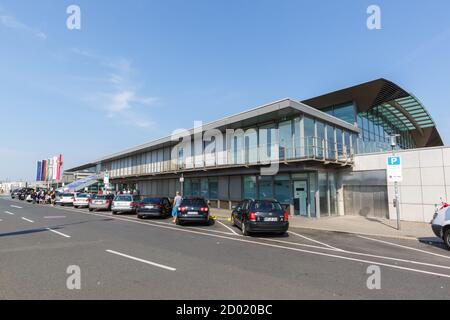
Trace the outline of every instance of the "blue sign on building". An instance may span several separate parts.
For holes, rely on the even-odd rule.
[[[388,157],[388,165],[391,166],[397,166],[401,165],[401,160],[400,156],[392,156]]]

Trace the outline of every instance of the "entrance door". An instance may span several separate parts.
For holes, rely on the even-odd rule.
[[[299,181],[294,181],[293,185],[294,189],[294,214],[297,215],[304,216],[308,216],[307,210],[308,188],[307,180],[297,180]]]

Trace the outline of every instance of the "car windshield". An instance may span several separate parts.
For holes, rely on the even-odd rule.
[[[183,199],[181,203],[182,206],[196,206],[194,207],[201,206],[206,206],[206,202],[202,199]]]
[[[75,195],[72,193],[65,193],[61,196],[66,197],[72,197]]]
[[[114,200],[115,201],[133,201],[133,200],[132,196],[131,196],[119,195],[121,196],[116,196]]]
[[[256,211],[265,212],[274,211],[278,211],[282,210],[281,204],[275,201],[267,201],[263,200],[265,201],[256,201],[252,204],[250,209]]]
[[[141,201],[144,203],[155,204],[159,204],[161,200],[161,198],[145,198]]]
[[[98,200],[103,200],[107,197],[104,195],[96,195],[94,198]]]

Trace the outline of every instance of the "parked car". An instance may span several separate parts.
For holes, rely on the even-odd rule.
[[[183,199],[177,211],[177,215],[176,222],[179,226],[187,222],[198,222],[209,223],[210,216],[210,212],[209,207],[205,200],[202,198],[191,198]]]
[[[75,200],[73,203],[74,208],[88,208],[89,206],[89,201],[91,198],[92,197],[91,194],[87,193],[80,193],[75,195]]]
[[[442,239],[449,250],[450,250],[450,207],[448,203],[443,202],[441,207],[436,210],[431,223],[432,229],[436,236]]]
[[[137,217],[141,219],[148,217],[167,217],[171,215],[172,207],[170,200],[166,197],[157,197],[155,198],[145,198],[140,202],[138,204],[137,213]]]
[[[21,189],[18,193],[18,199],[24,201],[27,197],[29,195],[33,192],[33,189],[31,188],[25,188]]]
[[[249,200],[244,200],[234,207],[231,216],[231,220],[233,224],[241,229],[243,235],[247,236],[253,233],[272,233],[283,234],[289,229],[289,218],[288,213],[284,210],[279,202],[275,200],[255,200],[251,199]]]
[[[62,206],[73,206],[75,201],[76,195],[78,194],[74,193],[62,193],[64,194],[60,195],[59,204]]]
[[[125,212],[129,212],[136,213],[138,206],[138,200],[135,196],[131,195],[125,195],[127,194],[123,195],[118,195],[114,197],[111,210],[112,210],[112,214],[116,214]]]
[[[89,202],[89,211],[100,210],[102,210],[111,211],[113,199],[114,199],[114,195],[110,194],[104,195],[99,195],[97,194],[92,197]]]
[[[15,189],[11,191],[11,198],[14,199],[17,197],[18,197],[18,195],[21,190],[22,189]]]

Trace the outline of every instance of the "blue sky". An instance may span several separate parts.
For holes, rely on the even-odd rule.
[[[448,106],[450,99],[450,4],[449,0],[419,1],[366,1],[362,0],[326,1],[209,0],[159,1],[140,0],[122,1],[93,0],[51,1],[0,0],[0,179],[35,179],[35,161],[62,152],[66,168],[169,134],[175,129],[192,127],[195,120],[209,121],[285,97],[301,100],[383,76],[412,92],[424,103],[436,122],[446,145],[450,137]],[[66,25],[66,7],[75,3],[81,7],[81,30],[67,30]],[[367,8],[372,3],[381,7],[382,30],[371,30],[366,28]]]

